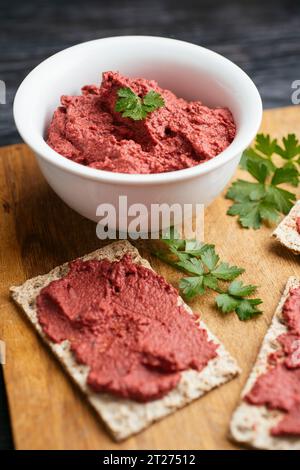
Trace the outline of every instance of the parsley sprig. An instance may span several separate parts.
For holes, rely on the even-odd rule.
[[[115,111],[122,113],[122,117],[126,117],[136,121],[145,119],[148,114],[165,105],[163,97],[158,93],[151,89],[142,99],[129,88],[123,87],[125,88],[120,88],[117,92],[118,98],[115,107]]]
[[[179,290],[185,299],[190,300],[196,296],[205,294],[208,289],[213,290],[219,294],[215,297],[216,306],[222,313],[227,314],[231,312],[235,312],[240,320],[247,320],[261,313],[257,306],[263,302],[258,298],[247,298],[256,292],[257,287],[253,285],[246,285],[236,278],[245,271],[244,269],[220,260],[219,256],[215,250],[215,246],[211,244],[203,244],[195,240],[184,240],[179,238],[173,228],[168,239],[163,234],[160,244],[160,249],[153,252],[157,257],[185,273],[185,276],[180,279],[179,284]],[[226,283],[230,282],[229,287]]]
[[[300,176],[300,144],[294,133],[290,134],[282,139],[282,144],[280,145],[277,139],[272,139],[269,135],[257,134],[254,146],[247,149],[243,154],[240,165],[243,169],[248,171],[257,182],[251,182],[240,179],[234,182],[227,192],[226,198],[233,200],[234,204],[228,209],[227,214],[233,216],[237,216],[240,223],[243,227],[257,229],[261,227],[263,221],[277,222],[281,214],[287,214],[290,210],[296,198],[295,194],[278,186],[284,183],[288,183],[295,187],[298,187]],[[274,155],[281,157],[281,165],[277,166],[273,160]]]

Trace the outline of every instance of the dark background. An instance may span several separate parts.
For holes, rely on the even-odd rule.
[[[5,81],[7,89],[7,105],[0,105],[0,146],[12,144],[20,141],[12,116],[12,104],[16,89],[28,72],[44,59],[62,49],[83,41],[108,36],[132,34],[141,34],[165,36],[188,41],[210,48],[224,55],[235,62],[249,74],[256,84],[262,96],[264,108],[291,105],[291,82],[300,78],[300,2],[296,0],[182,0],[122,0],[72,0],[36,1],[0,0],[0,79]],[[5,449],[13,446],[11,437],[3,384],[3,380],[0,375],[0,432],[0,448]]]

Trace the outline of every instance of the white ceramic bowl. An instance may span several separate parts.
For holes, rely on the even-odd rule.
[[[209,204],[224,188],[234,173],[243,151],[255,136],[261,122],[262,106],[260,95],[250,78],[235,64],[218,54],[202,47],[181,41],[166,38],[142,36],[124,36],[100,39],[80,44],[57,53],[40,64],[27,76],[18,89],[14,103],[14,116],[17,128],[23,139],[33,150],[43,174],[54,191],[72,208],[85,217],[97,221],[96,209],[99,204],[106,202],[118,207],[118,195],[127,195],[128,204],[141,203],[148,207],[152,203]],[[157,80],[160,86],[171,90],[180,97],[190,100],[201,100],[205,105],[228,107],[233,114],[237,127],[236,137],[229,147],[219,155],[211,160],[192,168],[160,174],[138,175],[115,173],[89,168],[62,157],[47,145],[44,138],[53,112],[60,102],[60,96],[64,94],[79,94],[82,85],[100,82],[102,71],[117,70],[123,74]]]

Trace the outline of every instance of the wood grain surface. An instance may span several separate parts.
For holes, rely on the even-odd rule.
[[[7,357],[4,372],[16,449],[237,449],[238,447],[227,439],[228,426],[231,414],[238,401],[240,392],[254,362],[263,337],[268,327],[287,278],[292,275],[300,275],[300,260],[270,238],[272,227],[264,227],[258,231],[241,229],[234,218],[225,215],[230,202],[221,196],[206,210],[205,223],[206,241],[214,244],[223,259],[246,268],[243,280],[258,284],[263,302],[264,314],[257,319],[246,323],[239,321],[235,315],[221,316],[213,306],[213,296],[209,294],[192,302],[191,306],[202,314],[203,318],[211,329],[238,360],[243,371],[240,377],[212,392],[182,410],[152,426],[147,430],[120,444],[115,444],[108,435],[80,394],[47,349],[38,338],[22,314],[8,298],[9,285],[21,283],[28,278],[48,271],[55,266],[99,247],[100,243],[95,234],[95,224],[82,218],[60,201],[44,181],[31,152],[25,145],[16,145],[0,149],[0,195],[1,199],[0,252],[0,336],[7,344]],[[300,107],[290,107],[265,112],[262,129],[279,137],[289,132],[296,132],[300,138]],[[143,252],[155,269],[175,284],[179,276],[176,271]],[[239,170],[235,177],[245,175]]]

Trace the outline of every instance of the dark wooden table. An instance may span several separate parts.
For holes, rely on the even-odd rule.
[[[0,146],[19,142],[20,138],[14,126],[12,115],[12,103],[15,92],[19,84],[29,71],[45,58],[62,49],[80,42],[107,36],[134,34],[143,34],[165,36],[184,40],[208,47],[224,55],[238,64],[250,75],[260,90],[265,108],[291,104],[291,83],[300,78],[300,3],[295,0],[203,0],[187,0],[180,2],[176,0],[108,0],[81,0],[30,0],[26,1],[14,0],[0,0],[0,42],[1,46],[0,79],[5,81],[7,89],[7,103],[0,106]],[[0,442],[0,449],[12,447],[7,410],[2,380],[0,375],[0,419],[1,423]]]

